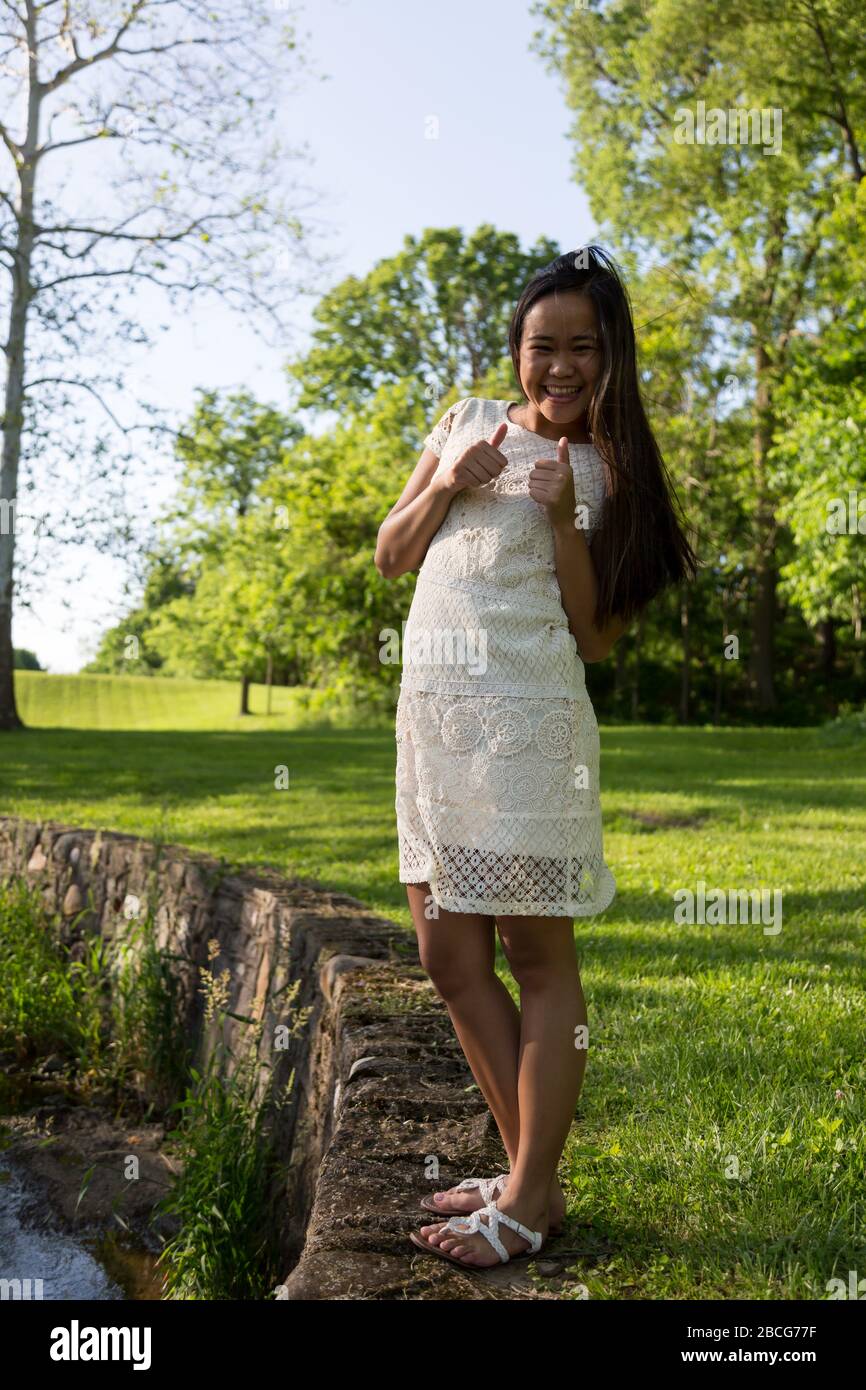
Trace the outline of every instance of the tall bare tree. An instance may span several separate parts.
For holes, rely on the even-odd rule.
[[[62,489],[61,517],[53,534],[110,542],[129,522],[118,510],[118,484],[134,452],[112,461],[104,438],[85,457],[70,430],[70,416],[81,401],[90,401],[127,447],[133,430],[153,426],[123,425],[108,391],[123,381],[111,372],[125,342],[139,347],[150,339],[125,299],[149,284],[165,295],[172,309],[211,294],[248,316],[261,333],[284,343],[288,325],[285,311],[324,263],[310,251],[310,228],[302,214],[313,200],[312,190],[289,180],[287,166],[308,157],[304,146],[288,147],[279,141],[278,100],[302,67],[293,13],[279,0],[125,0],[0,0],[0,267],[0,307],[6,368],[0,496],[0,729],[18,728],[11,633],[25,505],[44,517]],[[48,459],[57,470],[52,487],[36,474]],[[105,505],[96,504],[93,488],[105,483]]]

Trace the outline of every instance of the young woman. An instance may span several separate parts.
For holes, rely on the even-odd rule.
[[[421,1205],[449,1219],[425,1225],[409,1239],[425,1250],[475,1269],[538,1251],[548,1232],[560,1228],[566,1205],[556,1174],[585,1072],[585,1003],[574,950],[573,917],[595,915],[611,904],[616,888],[602,849],[598,727],[584,681],[584,663],[603,659],[637,613],[667,585],[694,575],[696,564],[664,465],[641,403],[631,311],[616,265],[594,245],[556,259],[530,279],[515,308],[508,339],[523,403],[468,397],[455,402],[431,431],[413,473],[379,530],[375,565],[388,578],[421,567],[404,634],[402,680],[396,715],[396,808],[401,882],[405,882],[423,965],[444,1001],[470,1068],[496,1119],[511,1171],[488,1179],[469,1178]],[[494,968],[496,931],[520,991],[519,1011]]]

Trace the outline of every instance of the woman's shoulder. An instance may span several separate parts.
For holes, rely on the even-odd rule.
[[[463,428],[470,426],[474,428],[485,428],[488,421],[493,425],[504,417],[508,405],[508,401],[483,397],[471,396],[458,400],[452,408],[454,425]]]
[[[461,418],[468,415],[473,415],[504,412],[508,403],[504,400],[473,396],[459,398],[451,405],[446,413],[455,417],[459,414]]]
[[[488,421],[496,421],[500,410],[504,412],[507,403],[480,397],[471,396],[457,399],[440,417],[425,438],[425,444],[438,454],[443,450],[448,440],[461,434],[466,430],[477,431],[486,430]]]

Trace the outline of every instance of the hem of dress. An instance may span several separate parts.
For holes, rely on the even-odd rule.
[[[445,696],[501,696],[511,698],[525,697],[576,700],[583,700],[587,694],[586,686],[581,683],[572,687],[541,685],[530,685],[523,683],[484,681],[483,687],[480,682],[464,682],[454,681],[444,684],[420,676],[400,681],[399,690],[409,693],[430,693]]]
[[[562,910],[540,910],[537,904],[526,904],[526,911],[520,911],[513,902],[507,903],[500,899],[486,900],[447,895],[436,889],[428,874],[419,871],[405,871],[413,877],[399,876],[399,882],[406,884],[429,883],[431,895],[436,903],[447,911],[470,914],[509,916],[569,916],[574,918],[595,916],[606,910],[612,903],[617,892],[615,878],[606,865],[601,875],[600,894],[590,902],[576,903],[563,906]]]

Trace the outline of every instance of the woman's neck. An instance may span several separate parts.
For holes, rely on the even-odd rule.
[[[581,416],[578,420],[559,427],[548,419],[534,406],[526,404],[515,409],[513,423],[519,424],[529,431],[556,442],[564,435],[572,443],[591,443],[585,422],[585,416]]]

